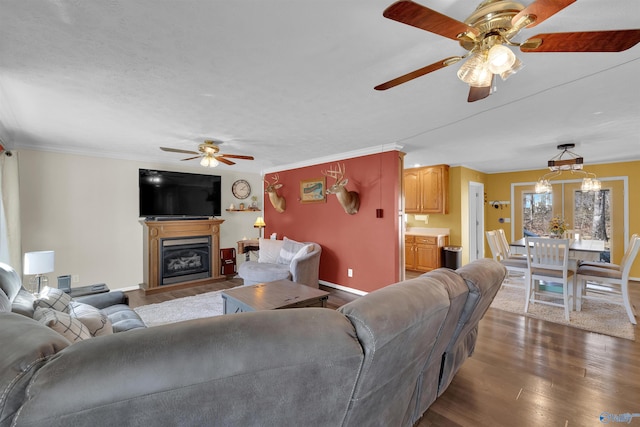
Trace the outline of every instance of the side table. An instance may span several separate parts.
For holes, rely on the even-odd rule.
[[[89,285],[87,286],[72,288],[67,292],[71,297],[76,297],[95,294],[104,293],[111,291],[106,284],[102,283],[102,284]]]
[[[237,242],[238,247],[237,254],[245,254],[245,260],[249,262],[250,256],[250,251],[255,251],[259,250],[259,239],[244,239],[246,240],[241,240]]]

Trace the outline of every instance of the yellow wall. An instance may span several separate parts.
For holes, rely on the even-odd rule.
[[[468,198],[469,182],[485,183],[487,175],[477,171],[463,167],[451,167],[449,173],[449,214],[430,214],[427,225],[422,221],[416,221],[413,215],[409,214],[407,217],[407,227],[414,227],[445,228],[450,228],[450,245],[463,246],[462,259],[463,265],[469,262],[469,249],[468,245],[469,237],[469,207]]]
[[[629,236],[634,233],[640,233],[640,161],[595,165],[587,165],[584,170],[596,174],[598,178],[617,177],[628,177],[628,196],[629,210],[628,214],[629,226]],[[539,177],[548,172],[548,168],[531,171],[500,173],[486,175],[487,179],[485,190],[487,194],[487,200],[510,200],[512,183],[536,182]],[[505,230],[508,239],[512,239],[511,232],[511,224],[498,222],[499,218],[510,216],[511,205],[502,210],[485,205],[485,226],[486,230],[501,228]],[[640,256],[635,261],[631,274],[634,277],[640,277]],[[565,180],[579,179],[579,176],[565,172],[556,179]],[[613,263],[620,260],[623,250],[617,250]],[[485,246],[485,252],[488,257],[490,253]],[[624,224],[615,224],[620,227]]]
[[[511,223],[500,223],[499,218],[510,218],[511,205],[507,205],[500,209],[493,208],[487,201],[511,201],[511,183],[535,183],[539,177],[548,172],[548,169],[505,173],[487,174],[463,167],[451,167],[450,172],[450,185],[449,189],[450,205],[449,214],[431,214],[427,225],[422,221],[416,221],[413,215],[409,214],[407,220],[407,227],[450,228],[450,245],[459,245],[463,246],[462,263],[467,263],[469,259],[468,244],[469,239],[468,212],[468,194],[469,182],[476,182],[485,184],[485,230],[503,228],[507,234],[507,239],[512,239],[510,233]],[[628,195],[629,211],[628,215],[629,227],[628,235],[635,233],[640,233],[640,161],[585,166],[585,171],[595,173],[599,178],[616,177],[628,177]],[[631,276],[636,278],[640,276],[640,255],[636,260],[632,269]],[[579,176],[564,173],[557,179],[562,180],[580,179]],[[491,253],[485,242],[485,256],[490,257]],[[616,258],[620,258],[622,251],[617,251]]]

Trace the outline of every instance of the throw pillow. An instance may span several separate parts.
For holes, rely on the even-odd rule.
[[[284,241],[283,245],[281,249],[278,257],[276,263],[280,264],[289,265],[294,257],[306,244],[295,241],[284,237],[283,241]]]
[[[42,308],[50,308],[54,310],[66,313],[69,313],[69,304],[72,299],[69,295],[59,289],[46,286],[40,293],[38,297],[34,302],[34,309],[39,307]]]
[[[284,243],[282,240],[259,238],[259,256],[258,263],[276,263],[279,255]]]
[[[73,318],[68,314],[49,308],[45,308],[37,307],[34,313],[34,319],[47,326],[59,333],[72,343],[78,342],[87,339],[91,338],[91,334],[84,324],[78,320]]]
[[[101,310],[88,304],[72,301],[70,304],[70,316],[82,322],[87,328],[92,336],[108,335],[113,333],[112,323],[106,314]]]
[[[313,244],[306,244],[295,254],[291,261],[293,262],[293,261],[303,257],[308,254],[312,252],[313,248]]]

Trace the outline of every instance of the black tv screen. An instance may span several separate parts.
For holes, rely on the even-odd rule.
[[[139,174],[139,217],[208,217],[221,215],[221,176],[211,175],[140,169]]]

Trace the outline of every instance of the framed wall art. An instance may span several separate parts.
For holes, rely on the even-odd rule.
[[[326,180],[324,176],[319,178],[309,179],[300,181],[300,199],[302,203],[318,203],[326,201]]]

